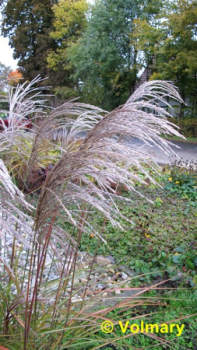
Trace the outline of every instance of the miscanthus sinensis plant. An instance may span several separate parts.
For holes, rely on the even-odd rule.
[[[116,203],[117,198],[124,200],[110,184],[122,184],[130,191],[136,191],[135,181],[144,182],[132,169],[136,168],[155,183],[147,170],[147,165],[157,171],[157,165],[153,158],[141,148],[135,146],[134,138],[138,138],[146,144],[156,144],[165,152],[170,152],[170,143],[161,138],[161,134],[181,136],[175,126],[166,119],[171,115],[161,105],[171,108],[165,97],[182,102],[177,90],[172,84],[162,81],[153,81],[143,84],[129,99],[125,104],[109,113],[93,106],[73,101],[67,102],[55,109],[50,110],[46,105],[46,94],[34,86],[41,81],[39,77],[30,82],[10,89],[8,97],[10,122],[8,126],[3,125],[0,135],[0,271],[1,278],[0,287],[0,345],[16,350],[37,349],[43,350],[52,349],[90,349],[98,329],[98,320],[105,320],[109,308],[101,312],[87,311],[89,306],[102,300],[102,291],[91,295],[91,287],[96,281],[88,281],[85,287],[76,289],[75,276],[80,273],[77,268],[78,247],[83,234],[93,234],[106,244],[102,237],[102,228],[100,233],[88,219],[88,214],[93,208],[101,213],[104,221],[109,220],[113,226],[121,228],[119,221],[120,213]],[[108,343],[113,343],[118,339],[114,339],[98,340],[97,349]],[[33,127],[27,132],[26,128],[27,118],[30,114]],[[33,194],[29,195],[30,191],[37,193],[32,202]],[[124,308],[128,301],[119,305]],[[39,115],[39,127],[36,121]],[[80,138],[82,131],[85,136]]]

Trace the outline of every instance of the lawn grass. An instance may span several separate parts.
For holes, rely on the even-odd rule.
[[[163,136],[161,137],[167,140],[174,141],[172,140],[177,141],[186,142],[193,143],[197,143],[197,138],[193,137],[186,137],[186,139],[181,138],[177,136]]]

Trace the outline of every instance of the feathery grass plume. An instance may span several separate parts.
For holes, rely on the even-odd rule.
[[[46,113],[46,107],[49,111],[49,108],[46,104],[48,96],[42,92],[48,89],[47,87],[38,87],[39,83],[43,80],[38,76],[30,82],[25,82],[21,85],[19,84],[15,87],[9,86],[7,96],[0,97],[0,102],[7,102],[7,110],[3,110],[9,116],[7,128],[2,120],[3,132],[0,133],[1,154],[4,158],[5,163],[11,173],[21,184],[26,182],[28,165],[29,160],[32,149],[32,147],[35,131],[35,126],[34,122],[37,114],[43,113],[42,115]],[[29,122],[28,117],[33,127],[27,131],[27,124]],[[20,185],[22,189],[24,186]]]
[[[68,148],[76,148],[77,141],[76,139],[80,132],[87,132],[103,117],[98,113],[103,111],[96,107],[85,104],[70,101],[55,109],[45,118],[39,128],[37,129],[32,142],[32,148],[28,163],[28,178],[31,176],[33,169],[49,165],[54,165],[67,150]],[[54,148],[54,140],[61,141],[63,142],[57,142]]]
[[[181,98],[174,87],[169,83],[160,81],[144,83],[126,103],[126,104],[107,114],[97,122],[87,134],[87,136],[73,149],[68,147],[62,157],[55,165],[47,178],[42,190],[38,205],[36,224],[37,230],[44,225],[49,217],[62,210],[65,214],[65,219],[74,225],[78,225],[78,213],[71,208],[71,203],[78,206],[84,202],[100,211],[111,221],[114,226],[119,225],[118,220],[119,210],[114,204],[113,198],[115,194],[111,187],[111,183],[122,184],[129,190],[137,191],[134,186],[134,181],[143,182],[139,176],[132,173],[132,167],[134,166],[147,175],[152,182],[155,180],[146,172],[144,165],[148,163],[152,167],[157,167],[153,158],[138,148],[132,143],[132,139],[137,137],[147,144],[156,144],[167,153],[170,149],[170,143],[161,138],[161,134],[173,134],[181,136],[176,129],[173,128],[173,124],[169,123],[165,117],[169,113],[159,106],[160,102],[164,103],[167,96],[182,102]],[[148,111],[142,110],[148,107]],[[124,138],[130,137],[129,141]],[[69,140],[69,132],[67,137]],[[84,229],[84,225],[80,229]]]
[[[184,139],[186,138],[175,129],[180,129],[174,124],[169,122],[166,118],[172,116],[169,111],[173,111],[173,106],[167,101],[174,100],[180,103],[184,103],[178,92],[178,90],[172,83],[158,80],[159,81],[152,81],[146,82],[139,87],[128,100],[125,105],[125,107],[131,107],[133,111],[138,110],[137,118],[149,118],[149,124],[147,121],[147,128],[151,123],[154,128],[154,135],[149,134],[145,137],[144,142],[148,142],[150,141],[155,144],[162,149],[162,148],[168,152],[170,150],[169,146],[173,144],[169,142],[167,143],[162,139],[158,136],[162,133],[165,135],[173,135],[181,137]],[[164,125],[161,121],[165,120]],[[141,109],[142,113],[138,114]],[[154,118],[157,117],[157,120]],[[139,138],[139,135],[136,136]],[[148,131],[150,132],[150,128]]]
[[[19,119],[20,121],[24,121],[25,117],[36,113],[43,113],[43,108],[49,106],[46,106],[47,99],[45,98],[48,97],[41,92],[47,89],[47,87],[36,87],[34,86],[39,83],[44,79],[41,79],[39,75],[29,83],[25,82],[22,85],[18,84],[16,88],[10,87],[9,92],[9,111],[11,119],[15,117]],[[11,124],[13,128],[13,126],[15,125]]]
[[[97,232],[85,216],[82,221],[80,213],[85,202],[86,207],[93,207],[102,213],[104,217],[111,221],[112,225],[121,228],[118,219],[121,214],[116,205],[114,200],[117,196],[115,190],[111,187],[111,183],[122,184],[130,191],[136,191],[134,184],[136,180],[142,183],[144,182],[139,176],[132,172],[133,167],[137,168],[148,176],[153,183],[155,181],[148,173],[144,167],[147,163],[152,167],[156,167],[152,158],[141,150],[136,148],[132,143],[125,140],[125,137],[138,137],[146,143],[152,141],[156,142],[161,141],[161,147],[165,150],[169,150],[168,142],[160,138],[160,132],[173,132],[173,128],[165,119],[161,119],[152,113],[141,111],[145,103],[141,102],[137,109],[135,101],[104,115],[92,128],[81,142],[75,145],[74,149],[68,145],[60,160],[54,166],[48,175],[44,184],[38,201],[36,221],[36,230],[39,235],[39,243],[46,239],[51,223],[48,218],[53,218],[53,224],[57,235],[58,229],[57,224],[59,215],[64,218],[64,222],[75,226],[78,233],[76,240],[80,242],[80,234],[85,233],[93,233],[102,239],[99,232]],[[68,273],[75,273],[76,259],[75,253],[73,250],[70,258],[74,264]],[[67,239],[62,229],[61,238],[62,242]],[[171,87],[171,93],[177,97],[176,91]],[[53,239],[53,228],[50,235]],[[165,84],[163,94],[166,94]],[[68,316],[70,311],[70,305],[68,308]],[[153,103],[153,109],[157,108]],[[162,110],[158,106],[160,114]],[[174,133],[179,133],[175,129]],[[67,136],[69,141],[69,132]],[[165,110],[163,114],[165,117]]]
[[[1,128],[2,126],[3,130],[0,134],[1,155],[5,149],[6,154],[5,161],[7,166],[13,154],[9,157],[9,152],[7,151],[13,152],[13,147],[15,147],[15,153],[18,152],[18,158],[23,157],[24,153],[26,158],[25,150],[24,145],[24,139],[30,138],[30,135],[27,136],[26,128],[27,122],[26,118],[31,116],[33,125],[33,120],[36,113],[41,113],[45,107],[47,94],[45,96],[42,92],[43,88],[34,87],[38,84],[43,80],[38,76],[33,80],[29,83],[25,82],[22,85],[18,84],[16,88],[9,86],[8,92],[6,96],[0,96],[0,102],[6,102],[7,107],[4,111],[9,117],[9,122],[6,128],[2,120]],[[34,133],[34,127],[31,131],[32,132],[28,134]]]
[[[11,305],[16,296],[22,293],[21,285],[23,284],[23,271],[21,268],[21,253],[24,248],[27,252],[31,247],[31,242],[34,236],[33,225],[33,221],[28,213],[32,212],[34,208],[26,201],[23,193],[14,185],[6,168],[2,160],[0,158],[0,273],[1,277],[0,300],[0,328],[3,328],[3,324],[5,325],[5,329],[7,329],[11,316],[9,313],[9,309],[15,309]],[[15,306],[17,308],[17,302]]]
[[[2,202],[2,213],[9,209],[5,222],[9,223],[9,217],[14,220],[15,230],[12,248],[7,247],[2,261],[9,278],[4,280],[4,290],[8,279],[7,293],[1,294],[4,313],[2,319],[5,335],[5,346],[12,340],[8,335],[14,333],[19,345],[17,349],[35,349],[39,337],[39,348],[44,350],[65,348],[61,341],[65,334],[67,348],[72,348],[79,339],[79,322],[82,322],[83,335],[85,342],[89,327],[93,338],[96,331],[98,317],[96,313],[90,317],[86,313],[87,309],[86,300],[88,290],[91,294],[91,287],[84,288],[81,299],[74,287],[77,272],[76,264],[81,235],[88,232],[97,235],[102,241],[102,232],[97,231],[87,217],[92,208],[101,212],[105,220],[107,219],[115,226],[121,228],[118,220],[121,215],[115,202],[117,197],[123,200],[111,184],[122,184],[130,191],[136,191],[134,181],[145,183],[137,173],[133,171],[134,167],[146,174],[150,181],[155,182],[146,169],[146,164],[157,170],[157,165],[151,156],[135,146],[132,141],[136,136],[146,144],[156,143],[165,151],[169,151],[170,143],[160,138],[161,133],[180,135],[166,119],[167,113],[158,103],[168,96],[182,102],[174,87],[170,84],[165,82],[152,82],[145,84],[136,91],[126,104],[109,113],[96,107],[72,101],[68,102],[54,110],[43,121],[40,127],[36,126],[29,134],[22,133],[19,125],[8,128],[0,134],[0,143],[3,147],[3,154],[8,164],[14,152],[22,154],[22,159],[26,167],[23,181],[28,182],[34,171],[50,163],[54,164],[48,172],[42,186],[35,212],[31,215],[21,213],[19,208],[12,203]],[[39,111],[43,104],[42,95],[30,85],[21,85],[14,95],[11,109],[15,115],[24,117],[31,111]],[[8,191],[13,198],[28,211],[31,209],[20,192],[12,183],[3,163],[0,163],[1,168],[0,177],[2,193]],[[61,142],[53,140],[54,133],[61,137]],[[86,132],[86,137],[78,139],[81,131]],[[25,237],[21,236],[21,227],[24,227]],[[67,329],[73,330],[72,337],[68,335]],[[22,264],[22,253],[26,260],[25,265]],[[16,132],[12,141],[7,138]],[[11,259],[9,265],[9,251],[11,249]],[[22,246],[17,246],[16,241],[20,241]],[[104,319],[108,310],[101,315]],[[35,229],[32,235],[32,221]],[[68,228],[73,227],[73,235]],[[27,247],[25,253],[22,247]],[[90,328],[93,320],[94,327]],[[32,93],[29,98],[28,91]],[[28,141],[25,143],[24,135]],[[41,98],[42,102],[36,102]],[[103,342],[98,347],[102,346]]]
[[[14,185],[6,168],[2,160],[0,158],[0,223],[1,231],[0,235],[3,240],[6,234],[10,236],[10,234],[15,237],[26,246],[30,247],[29,246],[29,242],[33,236],[32,229],[30,222],[30,217],[21,210],[20,206],[28,212],[33,210],[33,206],[26,201],[23,193]],[[16,228],[17,226],[26,233],[27,239],[20,234]]]
[[[8,97],[2,96],[2,101],[7,101],[9,104],[9,111],[7,110],[10,122],[7,129],[4,124],[4,132],[0,134],[0,139],[1,145],[5,147],[7,154],[9,148],[11,153],[11,161],[6,157],[9,167],[14,169],[13,175],[17,177],[21,183],[24,183],[24,188],[28,187],[28,183],[37,176],[36,172],[40,169],[45,168],[49,165],[56,163],[62,153],[69,143],[76,142],[76,136],[79,132],[88,130],[101,118],[102,110],[96,107],[81,103],[68,102],[57,108],[45,118],[46,112],[49,108],[47,105],[47,95],[41,94],[46,87],[40,88],[34,87],[42,81],[39,76],[29,83],[24,83],[14,88],[9,86]],[[26,128],[27,120],[24,118],[31,115],[32,128],[27,135]],[[35,121],[37,116],[44,120],[39,128]],[[54,150],[54,139],[63,140],[64,146],[58,143]],[[66,139],[69,130],[69,135]]]
[[[12,147],[15,146],[19,148],[18,151],[19,156],[22,155],[25,150],[23,144],[25,138],[31,138],[31,136],[27,134],[26,129],[27,121],[26,117],[31,117],[31,121],[34,126],[34,119],[36,114],[41,113],[46,113],[45,108],[50,108],[46,105],[47,97],[50,95],[43,94],[43,90],[49,89],[46,87],[36,87],[43,79],[38,76],[30,82],[25,82],[21,85],[19,84],[15,87],[9,86],[8,92],[6,96],[0,96],[0,102],[7,102],[7,109],[4,110],[9,117],[9,122],[6,128],[2,120],[3,133],[1,131],[0,135],[1,153],[5,147],[6,149],[6,156],[8,156],[8,150],[13,151]],[[34,134],[34,127],[29,134]]]
[[[36,113],[41,113],[46,106],[47,96],[41,92],[48,87],[35,87],[35,85],[40,83],[44,79],[41,79],[39,75],[30,82],[25,82],[22,84],[18,84],[16,88],[9,85],[8,94],[7,96],[0,96],[0,102],[7,102],[10,108],[5,111],[9,114],[9,123],[8,127],[3,131],[11,131],[9,130],[15,131],[24,130],[25,126],[26,117]]]
[[[25,200],[24,194],[15,186],[11,179],[6,167],[5,166],[2,160],[0,158],[0,185],[4,190],[7,194],[7,201],[10,198],[21,204],[27,209],[32,209],[32,206],[27,202]]]

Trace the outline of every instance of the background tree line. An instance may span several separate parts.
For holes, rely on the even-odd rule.
[[[90,5],[84,0],[45,0],[41,2],[37,0],[8,0],[3,7],[2,35],[9,37],[10,44],[14,49],[14,57],[19,59],[19,69],[25,79],[30,80],[39,74],[43,77],[49,77],[45,84],[52,85],[56,95],[65,100],[80,96],[81,101],[92,103],[109,110],[125,102],[128,97],[134,90],[142,69],[150,68],[150,79],[159,79],[172,80],[178,87],[183,99],[189,101],[189,116],[196,116],[197,70],[197,0],[191,0],[160,1],[154,0],[96,0],[94,5]]]

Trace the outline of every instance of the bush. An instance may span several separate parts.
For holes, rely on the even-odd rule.
[[[25,129],[25,116],[31,114],[34,123],[34,114],[41,113],[45,105],[45,96],[34,86],[41,81],[38,77],[32,82],[23,84],[15,89],[10,87],[10,108],[9,112],[13,122],[0,133],[0,211],[1,238],[0,253],[1,269],[0,298],[0,325],[2,332],[0,339],[4,346],[15,350],[40,349],[44,350],[77,348],[90,340],[94,341],[99,318],[104,319],[108,309],[99,314],[95,311],[87,315],[86,310],[89,304],[101,302],[103,290],[92,292],[92,287],[95,283],[88,278],[84,286],[78,285],[76,278],[79,273],[77,264],[78,252],[82,236],[86,233],[91,234],[103,241],[102,228],[97,230],[89,219],[89,213],[93,209],[101,213],[104,223],[107,219],[112,226],[121,229],[120,220],[122,216],[115,202],[117,198],[130,202],[129,198],[123,199],[110,184],[121,184],[130,191],[135,191],[135,181],[145,183],[139,175],[129,170],[134,167],[147,176],[151,182],[156,183],[145,167],[147,163],[152,168],[158,168],[151,161],[150,157],[132,143],[128,144],[124,140],[125,136],[137,137],[143,141],[158,143],[163,150],[170,150],[169,143],[160,137],[161,133],[181,136],[165,118],[166,114],[159,104],[165,102],[164,97],[169,95],[179,101],[180,97],[171,84],[159,81],[145,83],[131,96],[125,105],[107,114],[96,107],[78,103],[68,102],[52,111],[38,128],[37,124],[27,133]],[[35,186],[30,186],[39,174],[38,169],[53,163],[40,185],[40,191],[34,196]],[[65,132],[57,143],[53,141],[53,131],[58,132],[62,127]],[[79,142],[76,136],[84,130],[88,135]],[[26,187],[34,189],[28,197],[23,191]],[[20,173],[20,189],[13,183],[17,181]],[[98,339],[99,347],[103,346],[103,339]],[[71,234],[67,229],[68,225],[73,227]],[[144,107],[148,108],[149,113],[144,111]],[[124,219],[130,222],[129,216]],[[91,265],[89,274],[93,271]]]
[[[179,120],[179,123],[177,119],[173,120],[174,123],[180,127],[180,133],[186,137],[186,138],[188,137],[197,138],[197,118],[183,118]]]

